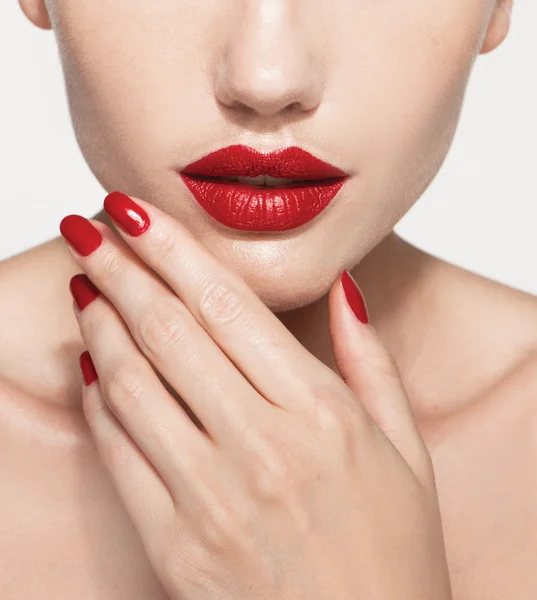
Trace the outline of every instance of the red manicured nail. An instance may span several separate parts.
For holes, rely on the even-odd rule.
[[[99,378],[90,355],[88,351],[84,351],[80,356],[79,362],[86,386],[88,386]]]
[[[130,197],[120,192],[115,191],[107,195],[104,201],[104,209],[108,214],[121,228],[126,234],[137,237],[147,230],[150,224],[150,220],[148,215],[144,209],[133,201]]]
[[[358,286],[347,270],[344,270],[340,279],[348,302],[355,315],[362,323],[369,323],[369,317],[363,296]]]
[[[85,274],[77,274],[71,278],[69,287],[72,295],[78,307],[81,311],[97,297],[101,292]]]
[[[77,252],[83,256],[87,256],[100,246],[103,239],[98,229],[87,219],[81,215],[72,214],[63,218],[60,224],[60,231],[62,235],[67,241]]]

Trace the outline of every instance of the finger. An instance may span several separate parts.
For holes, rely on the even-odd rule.
[[[329,293],[329,326],[336,362],[342,378],[375,422],[418,475],[429,476],[429,454],[417,427],[413,412],[395,360],[381,340],[372,324],[368,320],[367,310],[361,291],[349,274],[345,271],[340,279],[335,283]],[[347,289],[350,300],[356,311],[356,314],[347,300],[345,289]]]
[[[140,535],[144,544],[155,537],[174,514],[174,505],[173,500],[165,484],[158,473],[130,437],[104,402],[96,371],[89,352],[85,350],[79,358],[84,381],[82,393],[83,410],[100,458],[110,474],[117,492]]]
[[[75,311],[82,336],[92,358],[96,371],[99,375],[99,385],[104,401],[118,421],[160,475],[174,498],[184,501],[197,472],[203,467],[208,469],[213,462],[212,442],[195,425],[176,401],[164,388],[152,367],[140,352],[121,318],[103,295],[99,294],[80,310]],[[77,275],[71,286],[75,301],[81,297],[80,288],[90,289],[91,283],[86,275]]]
[[[104,208],[117,225],[121,236],[138,255],[167,282],[198,322],[209,334],[262,396],[274,404],[287,408],[308,408],[309,382],[323,379],[327,383],[334,382],[335,375],[328,367],[306,350],[275,315],[270,311],[239,274],[228,269],[185,227],[174,218],[149,203],[137,198],[136,202],[120,192],[112,192],[104,200]]]
[[[245,423],[259,422],[266,418],[268,409],[273,407],[255,390],[164,281],[160,279],[105,225],[98,223],[98,229],[88,220],[75,214],[62,219],[61,231],[73,244],[72,225],[82,228],[82,240],[89,240],[93,235],[99,245],[85,257],[74,250],[72,255],[119,313],[141,351],[180,397],[182,397],[215,442],[226,440],[237,444],[246,428]],[[100,356],[92,352],[95,361]]]

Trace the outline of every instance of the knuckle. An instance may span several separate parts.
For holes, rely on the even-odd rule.
[[[326,434],[337,436],[341,435],[346,432],[348,427],[347,418],[347,413],[336,403],[324,400],[315,403],[311,411],[311,417],[316,431]]]
[[[237,322],[242,316],[244,312],[244,308],[243,303],[237,290],[229,284],[218,281],[213,281],[206,285],[201,297],[199,304],[199,312],[202,319],[209,325],[219,326],[230,325]]]
[[[253,483],[256,497],[264,501],[282,501],[289,496],[290,491],[296,483],[296,478],[289,460],[279,452],[275,451],[265,451],[257,454],[255,462],[253,466]]]
[[[87,421],[93,428],[99,426],[101,419],[106,419],[108,410],[105,403],[99,398],[85,393],[83,396],[82,406],[84,415]]]
[[[115,278],[123,272],[126,267],[126,263],[119,252],[114,249],[110,249],[100,254],[99,258],[92,267],[94,273],[95,279],[101,283],[108,281]]]
[[[114,436],[113,439],[103,441],[101,451],[103,455],[104,461],[110,468],[113,473],[118,473],[124,470],[126,465],[133,459],[133,452],[130,446],[122,436]]]
[[[120,472],[128,463],[132,458],[132,449],[125,439],[123,435],[119,435],[115,432],[111,434],[103,433],[110,431],[109,421],[114,418],[105,402],[97,400],[89,400],[87,397],[83,402],[83,411],[86,419],[95,436],[98,451],[106,465],[110,468],[112,472]],[[102,423],[107,423],[107,427],[102,427]]]
[[[101,310],[97,309],[98,305],[94,302],[95,306],[87,307],[91,310],[85,310],[80,313],[79,318],[80,327],[86,336],[92,337],[102,329],[107,315],[106,310]]]
[[[218,502],[212,505],[206,512],[201,522],[203,523],[202,530],[202,537],[205,544],[213,551],[217,550],[221,551],[227,549],[234,544],[234,540],[238,538],[235,518],[233,513],[225,503]]]
[[[144,390],[142,372],[141,368],[133,365],[122,365],[109,379],[105,380],[104,391],[109,405],[114,413],[119,414],[123,414],[142,404]]]
[[[339,436],[348,432],[356,418],[356,411],[352,410],[350,403],[341,398],[341,389],[336,388],[333,384],[321,384],[315,388],[311,394],[312,399],[308,410],[308,414],[310,421],[317,433]]]
[[[379,344],[375,344],[374,347],[369,349],[367,353],[363,356],[363,360],[368,366],[384,376],[397,381],[400,380],[399,368],[393,356],[384,345]]]
[[[157,229],[153,230],[153,235],[148,238],[148,242],[150,245],[149,251],[159,264],[166,263],[176,263],[180,254],[179,250],[180,248],[177,235],[173,236],[171,232],[161,230],[157,232]]]
[[[143,314],[138,325],[138,330],[139,338],[145,352],[152,356],[157,356],[167,349],[174,348],[184,345],[187,338],[187,332],[188,326],[186,322],[186,318],[176,303],[168,300],[164,300],[152,307]]]
[[[313,432],[315,441],[311,456],[328,463],[335,460],[338,468],[345,465],[351,468],[355,468],[359,459],[360,440],[367,434],[368,420],[360,409],[358,400],[344,390],[338,389],[333,385],[328,384],[317,388],[313,394],[307,416],[308,423]],[[328,453],[321,450],[327,447],[332,450]]]

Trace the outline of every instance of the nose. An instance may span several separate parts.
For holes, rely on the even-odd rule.
[[[272,118],[283,113],[309,111],[318,105],[322,96],[324,82],[323,77],[322,58],[316,54],[314,45],[311,40],[312,32],[308,38],[304,26],[299,26],[306,21],[298,10],[308,10],[309,2],[292,3],[280,1],[259,0],[244,3],[238,20],[232,17],[224,38],[224,47],[216,73],[215,84],[215,95],[219,102],[226,107],[248,112],[266,118]]]

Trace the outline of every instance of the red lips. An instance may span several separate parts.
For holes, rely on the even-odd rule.
[[[207,155],[185,167],[179,174],[200,205],[217,221],[231,228],[258,231],[280,231],[295,228],[311,220],[323,210],[335,196],[349,175],[336,167],[295,146],[265,154],[245,145],[232,145]],[[299,179],[308,181],[295,182],[275,187],[260,187],[236,181],[228,181],[216,178],[237,176],[254,177],[265,173],[273,177]]]

